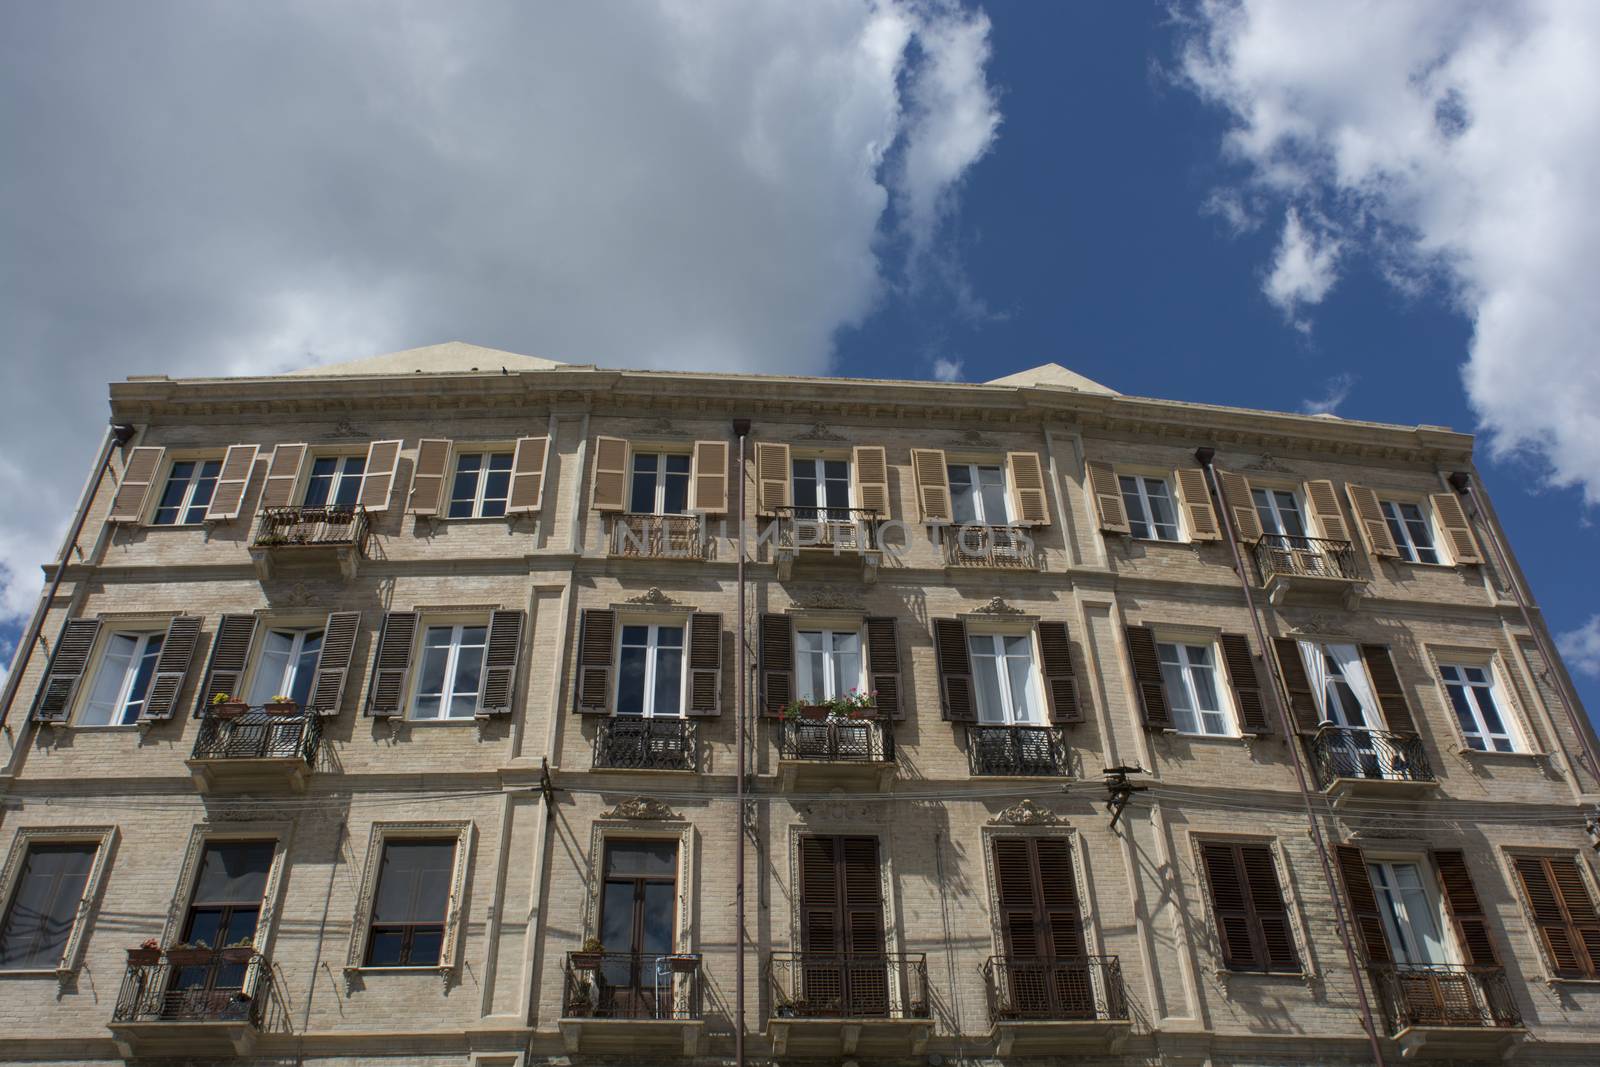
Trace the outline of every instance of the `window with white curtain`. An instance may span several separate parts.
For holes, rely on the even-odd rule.
[[[1216,669],[1216,658],[1211,645],[1158,642],[1157,648],[1164,689],[1174,727],[1178,732],[1216,736],[1232,736],[1235,732],[1223,704]]]
[[[980,722],[1002,724],[1041,724],[1044,720],[1034,661],[1033,644],[1031,634],[968,634],[969,656],[974,676]]]
[[[263,705],[280,695],[288,696],[304,708],[310,701],[323,635],[321,628],[300,630],[288,629],[268,630],[265,636],[248,696],[249,704]]]
[[[617,693],[617,710],[619,714],[652,717],[676,717],[681,714],[683,703],[683,681],[684,627],[680,625],[630,624],[621,628]]]
[[[165,630],[147,633],[112,633],[106,638],[93,684],[78,720],[80,726],[128,725],[137,722],[143,710],[165,637]]]
[[[1119,482],[1132,537],[1139,539],[1174,541],[1180,540],[1177,514],[1167,482],[1163,478],[1136,476],[1120,476]]]
[[[954,521],[959,524],[979,524],[1004,525],[1010,522],[1004,471],[1000,464],[954,463],[947,466]]]
[[[1452,963],[1442,931],[1442,923],[1438,905],[1427,889],[1420,866],[1416,862],[1394,861],[1368,862],[1369,875],[1379,908],[1392,956],[1397,963],[1413,965],[1436,965]]]
[[[417,685],[412,707],[412,718],[420,720],[442,720],[474,717],[478,708],[482,687],[487,628],[484,624],[430,625],[424,635]]]
[[[1352,644],[1300,641],[1299,646],[1303,662],[1324,722],[1346,728],[1368,730],[1382,728],[1383,723],[1358,649]]]
[[[862,687],[861,633],[857,630],[797,630],[795,654],[797,696],[802,703],[821,703],[827,700],[846,696]]]

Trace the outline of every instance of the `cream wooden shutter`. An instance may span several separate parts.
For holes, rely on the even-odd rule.
[[[243,699],[242,682],[260,620],[255,614],[225,614],[220,617],[200,689],[197,694],[193,714],[198,718],[205,714],[216,694]]]
[[[366,715],[374,717],[401,716],[404,712],[403,699],[412,664],[413,646],[419,623],[419,612],[391,611],[385,615],[379,636],[367,698]]]
[[[927,523],[948,523],[953,521],[953,514],[946,456],[942,449],[911,449],[911,456],[921,522]]]
[[[326,716],[337,715],[341,707],[361,618],[360,611],[332,612],[327,616],[322,640],[314,670],[314,682],[307,710]]]
[[[550,440],[548,436],[519,438],[515,447],[507,510],[507,515],[522,514],[538,514],[542,509],[542,495]]]
[[[452,441],[448,439],[424,439],[419,441],[408,500],[407,512],[424,517],[436,515],[445,503],[445,487],[452,450]]]
[[[729,446],[727,441],[699,440],[694,443],[692,455],[690,511],[705,514],[724,514],[728,511],[729,485]]]
[[[1263,536],[1263,529],[1255,507],[1250,483],[1244,476],[1214,468],[1223,504],[1228,508],[1237,540],[1248,542],[1258,541]]]
[[[1130,534],[1130,526],[1120,489],[1120,484],[1112,465],[1101,461],[1086,461],[1086,467],[1089,487],[1095,501],[1102,531],[1124,534]]]
[[[514,707],[517,669],[519,665],[527,612],[516,610],[499,610],[492,613],[486,642],[485,675],[481,705],[483,714],[511,714]]]
[[[212,497],[207,507],[204,518],[206,522],[231,520],[239,517],[258,453],[258,445],[230,445],[225,453]]]
[[[170,718],[175,709],[195,653],[201,626],[201,619],[197,616],[178,616],[170,620],[158,657],[154,674],[140,718],[150,720]]]
[[[401,440],[386,440],[371,442],[367,453],[359,499],[360,506],[369,512],[380,512],[387,509],[391,495],[402,444]]]
[[[1305,483],[1305,492],[1311,513],[1315,517],[1322,536],[1328,540],[1343,541],[1350,540],[1348,527],[1338,502],[1337,490],[1331,480],[1313,480]]]
[[[591,492],[591,507],[602,512],[620,512],[626,510],[629,443],[624,439],[599,435],[596,440],[594,471]]]
[[[129,453],[121,481],[113,498],[108,518],[110,522],[125,523],[136,523],[141,521],[145,506],[154,481],[162,465],[165,449],[158,447],[135,447]]]
[[[852,474],[856,482],[856,505],[865,510],[873,512],[884,518],[890,518],[889,493],[886,451],[883,446],[858,446],[852,449]]]
[[[791,475],[792,468],[790,446],[782,443],[758,442],[754,444],[757,484],[758,511],[763,515],[774,515],[778,509],[790,506],[792,502],[792,490]]]
[[[1452,558],[1456,564],[1481,564],[1483,560],[1466,514],[1455,494],[1447,492],[1432,495],[1429,499],[1440,526],[1450,540]]]
[[[1218,520],[1212,505],[1204,471],[1199,468],[1179,468],[1173,473],[1190,538],[1194,541],[1215,541],[1221,538]]]
[[[32,718],[39,722],[64,722],[70,714],[77,690],[84,676],[101,627],[99,618],[75,618],[66,621],[53,649],[42,681],[35,697]],[[12,668],[19,671],[25,664],[18,661]]]
[[[1014,520],[1018,525],[1050,526],[1049,504],[1043,465],[1040,455],[1034,452],[1011,452],[1006,454],[1009,471],[1009,484],[1013,495]]]
[[[1368,550],[1373,556],[1381,558],[1397,558],[1399,553],[1383,514],[1376,492],[1367,487],[1346,483],[1346,493],[1356,519],[1356,525]]]
[[[303,443],[290,444],[280,444],[275,447],[269,464],[259,505],[261,510],[291,506],[308,446]]]

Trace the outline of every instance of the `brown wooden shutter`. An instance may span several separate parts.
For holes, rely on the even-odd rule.
[[[1488,918],[1476,892],[1463,850],[1434,850],[1431,854],[1438,872],[1445,901],[1457,934],[1458,944],[1470,967],[1496,967],[1500,963],[1490,935]]]
[[[287,507],[294,503],[293,499],[308,446],[302,443],[276,445],[269,462],[259,505],[260,509]]]
[[[872,617],[865,620],[868,649],[868,663],[869,691],[874,692],[877,715],[897,719],[905,717],[906,707],[901,698],[901,667],[896,619],[891,617]]]
[[[216,693],[221,693],[233,698],[243,699],[242,682],[258,624],[258,616],[251,614],[225,614],[220,617],[203,678],[203,684],[197,694],[194,712],[195,718],[204,715]]]
[[[140,718],[150,720],[171,718],[176,707],[194,657],[201,626],[201,617],[184,615],[170,620],[157,661],[155,671]]]
[[[1199,468],[1179,468],[1173,473],[1191,541],[1215,541],[1221,538],[1220,527],[1211,500],[1204,471]]]
[[[726,514],[729,506],[730,449],[726,440],[696,440],[693,446],[691,465],[691,486],[689,511],[705,514]]]
[[[1289,709],[1297,730],[1312,733],[1316,732],[1324,721],[1316,695],[1313,691],[1301,657],[1298,643],[1292,638],[1275,638],[1274,645],[1281,675],[1289,696]]]
[[[491,613],[487,637],[485,659],[485,676],[481,709],[484,714],[508,715],[513,713],[517,674],[527,613],[520,610],[496,610]]]
[[[1007,956],[1013,962],[1034,960],[1046,955],[1038,927],[1038,904],[1035,877],[1035,859],[1028,838],[996,837],[993,842],[997,904]]]
[[[754,453],[756,472],[758,512],[764,515],[772,515],[792,503],[792,468],[790,448],[787,444],[767,442],[755,442]]]
[[[225,452],[211,499],[207,506],[204,518],[208,522],[233,520],[239,516],[258,453],[258,445],[230,445]]]
[[[891,516],[886,451],[883,446],[855,446],[852,451],[852,473],[855,479],[857,506],[886,518]]]
[[[847,950],[853,957],[871,959],[884,951],[885,939],[881,875],[877,837],[844,837],[839,839]],[[853,990],[858,995],[868,999],[876,990],[869,981],[866,988]]]
[[[1392,962],[1392,955],[1386,939],[1381,913],[1362,851],[1359,847],[1347,844],[1336,845],[1337,861],[1352,919],[1369,962],[1382,963]]]
[[[1402,734],[1416,734],[1417,730],[1405,692],[1388,647],[1374,644],[1362,644],[1360,650],[1366,671],[1388,728],[1392,732]]]
[[[976,699],[965,624],[961,619],[934,619],[933,626],[937,665],[940,677],[941,707],[943,718],[949,721],[973,722],[977,719]]]
[[[518,438],[515,444],[506,515],[526,514],[537,515],[542,509],[542,498],[550,439],[548,436]]]
[[[406,684],[411,670],[414,643],[420,615],[413,611],[391,611],[385,615],[380,632],[366,707],[366,714],[375,717],[388,717],[402,715]]]
[[[1065,622],[1040,621],[1037,626],[1042,672],[1050,722],[1061,725],[1081,723],[1084,719],[1075,674],[1069,628]]]
[[[843,921],[834,838],[805,835],[799,839],[799,866],[801,926],[801,952],[807,956],[832,957],[844,953]],[[842,995],[842,974],[836,969],[817,974],[820,969],[806,968],[805,981],[807,1000],[821,1000]]]
[[[1398,558],[1399,552],[1383,514],[1376,492],[1370,488],[1346,483],[1346,494],[1351,506],[1361,538],[1370,553],[1377,558]]]
[[[1271,848],[1266,845],[1205,843],[1202,850],[1226,967],[1236,970],[1296,973],[1301,968]]]
[[[326,620],[314,674],[314,680],[308,708],[326,716],[337,715],[341,709],[348,673],[352,662],[355,640],[360,627],[361,611],[331,612]]]
[[[445,504],[446,484],[453,444],[450,439],[423,439],[419,441],[406,511],[417,516],[436,516]]]
[[[594,510],[604,512],[620,512],[626,510],[627,500],[629,443],[624,439],[599,435],[596,439],[594,468],[591,489],[591,506]]]
[[[1456,564],[1480,564],[1484,562],[1468,518],[1455,493],[1446,492],[1431,495],[1429,499],[1440,526],[1450,541],[1452,558]]]
[[[1235,535],[1240,542],[1257,542],[1263,536],[1263,529],[1255,506],[1250,483],[1244,476],[1213,467],[1224,506],[1228,508]]]
[[[1202,849],[1213,912],[1217,926],[1225,967],[1236,970],[1262,970],[1262,958],[1252,933],[1251,912],[1237,853],[1237,846],[1217,843],[1205,843]]]
[[[575,690],[575,711],[584,714],[609,714],[611,710],[611,693],[615,651],[616,613],[609,609],[588,609],[581,614]]]
[[[997,902],[1008,960],[1019,963],[1037,960],[1081,958],[1086,952],[1069,842],[1060,837],[998,837],[993,840]],[[1025,1007],[1048,1007],[1049,993],[1042,983],[1036,990],[1019,982],[1018,999],[1037,999],[1039,1003]]]
[[[925,523],[948,523],[953,521],[953,513],[946,455],[943,449],[911,449],[912,468],[916,485],[920,520]]]
[[[689,625],[689,698],[688,714],[696,716],[715,716],[720,714],[723,655],[723,616],[718,612],[696,612],[691,615]]]
[[[1147,729],[1168,729],[1172,727],[1170,712],[1165,696],[1158,652],[1152,629],[1144,626],[1125,626],[1125,636],[1134,680],[1139,693],[1143,722]]]
[[[1312,514],[1316,520],[1322,536],[1330,540],[1343,541],[1350,540],[1349,530],[1338,501],[1338,495],[1334,483],[1329,480],[1313,480],[1305,483],[1305,494]]]
[[[359,498],[359,505],[369,512],[381,512],[388,508],[402,445],[400,440],[371,441],[368,448]]]
[[[1120,489],[1120,483],[1112,464],[1100,461],[1087,461],[1085,465],[1090,491],[1094,498],[1099,519],[1100,530],[1129,535],[1131,529]]]
[[[1247,637],[1241,634],[1223,633],[1220,637],[1222,657],[1227,669],[1235,706],[1238,710],[1242,732],[1259,735],[1270,734],[1272,725],[1267,711],[1256,665]]]
[[[108,521],[120,523],[136,523],[142,521],[146,503],[156,477],[160,471],[165,449],[160,447],[135,447],[129,452],[122,476],[109,510]]]
[[[1079,958],[1087,954],[1082,922],[1081,906],[1077,893],[1077,882],[1072,863],[1070,844],[1066,839],[1054,837],[1032,838],[1039,881],[1044,944],[1056,959]]]
[[[759,633],[760,641],[758,656],[761,684],[762,714],[777,715],[794,700],[793,635],[792,623],[787,615],[779,613],[766,613],[761,616]]]
[[[66,620],[53,649],[33,706],[32,717],[36,722],[63,722],[70,714],[75,695],[84,675],[101,626],[99,619],[77,618]],[[26,663],[19,656],[12,666],[13,670],[22,670]]]
[[[1265,845],[1245,845],[1240,847],[1240,854],[1257,926],[1262,939],[1263,954],[1269,971],[1292,972],[1301,970],[1290,924],[1288,909],[1277,874],[1276,863],[1271,848]]]
[[[1557,978],[1600,979],[1600,920],[1577,861],[1571,856],[1516,855],[1513,860],[1540,937]]]
[[[1014,524],[1030,526],[1047,526],[1051,524],[1044,466],[1040,454],[1033,452],[1008,452],[1007,459],[1015,509]]]

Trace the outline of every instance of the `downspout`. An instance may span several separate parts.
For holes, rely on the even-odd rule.
[[[1374,1063],[1379,1067],[1385,1064],[1371,1008],[1345,913],[1343,895],[1339,890],[1320,823],[1314,808],[1305,768],[1283,695],[1287,690],[1274,664],[1234,529],[1232,517],[1218,484],[1213,466],[1214,448],[1203,447],[1194,452],[1207,477],[1208,487],[1221,520],[1223,535],[1229,547],[1251,619],[1251,624],[1269,673],[1277,684],[1271,688],[1272,700],[1291,757],[1311,834],[1332,902],[1336,924],[1355,986],[1363,1024]]]
[[[747,691],[746,666],[746,584],[745,571],[746,551],[745,488],[746,440],[751,424],[749,419],[734,419],[733,428],[738,438],[738,453],[736,505],[738,546],[736,563],[737,609],[739,620],[737,652],[736,748],[737,752],[736,785],[736,871],[735,1052],[735,1067],[745,1067],[745,890],[746,872],[745,790],[747,761],[746,742],[746,713]]]

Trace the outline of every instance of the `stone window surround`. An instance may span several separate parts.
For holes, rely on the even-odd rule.
[[[1206,920],[1206,950],[1210,955],[1212,976],[1220,980],[1249,979],[1271,980],[1294,979],[1311,984],[1319,979],[1311,953],[1307,919],[1280,836],[1263,834],[1242,834],[1226,829],[1204,829],[1191,826],[1183,831],[1194,873],[1193,880],[1200,897],[1200,905]],[[1299,973],[1277,972],[1235,971],[1225,966],[1220,933],[1212,903],[1211,889],[1201,846],[1209,843],[1267,845],[1271,851],[1296,950],[1302,969]]]
[[[292,824],[288,822],[199,823],[193,827],[183,856],[160,940],[163,946],[175,945],[179,939],[206,846],[210,842],[271,840],[274,844],[274,854],[264,890],[253,946],[256,952],[266,955],[272,943],[275,923],[280,910],[288,848],[292,835]]]
[[[475,837],[475,823],[468,820],[376,822],[371,825],[364,866],[351,927],[350,943],[343,971],[347,998],[352,992],[358,974],[386,973],[436,973],[446,991],[450,988],[451,977],[460,962],[465,926],[465,891]],[[369,937],[378,878],[384,846],[390,840],[441,838],[456,837],[453,870],[444,923],[444,931],[439,963],[432,967],[372,967],[364,964]]]
[[[994,867],[993,842],[995,838],[1053,838],[1065,840],[1069,847],[1085,945],[1090,955],[1105,955],[1092,881],[1087,874],[1085,849],[1082,832],[1066,820],[1052,817],[1050,821],[1033,824],[1022,822],[993,822],[981,828],[982,849],[987,891],[986,903],[989,913],[994,956],[1005,956],[1006,952],[996,873]]]
[[[695,900],[694,887],[697,879],[695,845],[696,835],[693,823],[674,814],[659,818],[652,812],[640,811],[637,818],[614,809],[595,818],[591,823],[589,884],[584,903],[582,940],[598,936],[600,905],[604,879],[603,865],[606,843],[615,840],[670,840],[678,845],[677,906],[673,951],[679,953],[693,952],[695,941],[693,922]]]
[[[1515,900],[1524,925],[1524,935],[1532,944],[1540,964],[1541,977],[1547,987],[1553,989],[1567,986],[1591,988],[1600,987],[1600,979],[1565,977],[1557,975],[1555,966],[1534,919],[1534,912],[1514,863],[1517,856],[1535,856],[1569,858],[1574,860],[1592,900],[1600,903],[1600,876],[1581,850],[1567,845],[1547,845],[1531,841],[1525,845],[1494,847],[1499,872]],[[1512,928],[1502,922],[1501,929],[1507,941],[1511,941]],[[1506,954],[1515,959],[1518,946],[1513,941]],[[1531,983],[1536,975],[1529,973],[1526,979]]]
[[[19,827],[12,837],[4,867],[0,869],[0,917],[7,910],[18,887],[24,859],[30,847],[36,844],[95,843],[96,851],[76,912],[73,924],[56,967],[51,969],[0,970],[0,978],[54,976],[63,986],[72,981],[82,964],[89,916],[98,903],[113,851],[120,836],[116,826],[67,826]]]
[[[1507,662],[1501,651],[1493,648],[1445,642],[1438,643],[1424,642],[1423,647],[1435,691],[1448,723],[1456,754],[1467,757],[1546,758],[1550,753],[1539,751],[1534,739],[1540,735],[1532,729],[1530,710],[1519,696],[1520,692],[1529,691],[1524,679],[1515,678],[1516,665]],[[1443,678],[1441,666],[1447,663],[1453,665],[1483,666],[1489,670],[1493,685],[1493,693],[1502,713],[1509,721],[1517,747],[1513,752],[1471,749],[1463,734]]]

